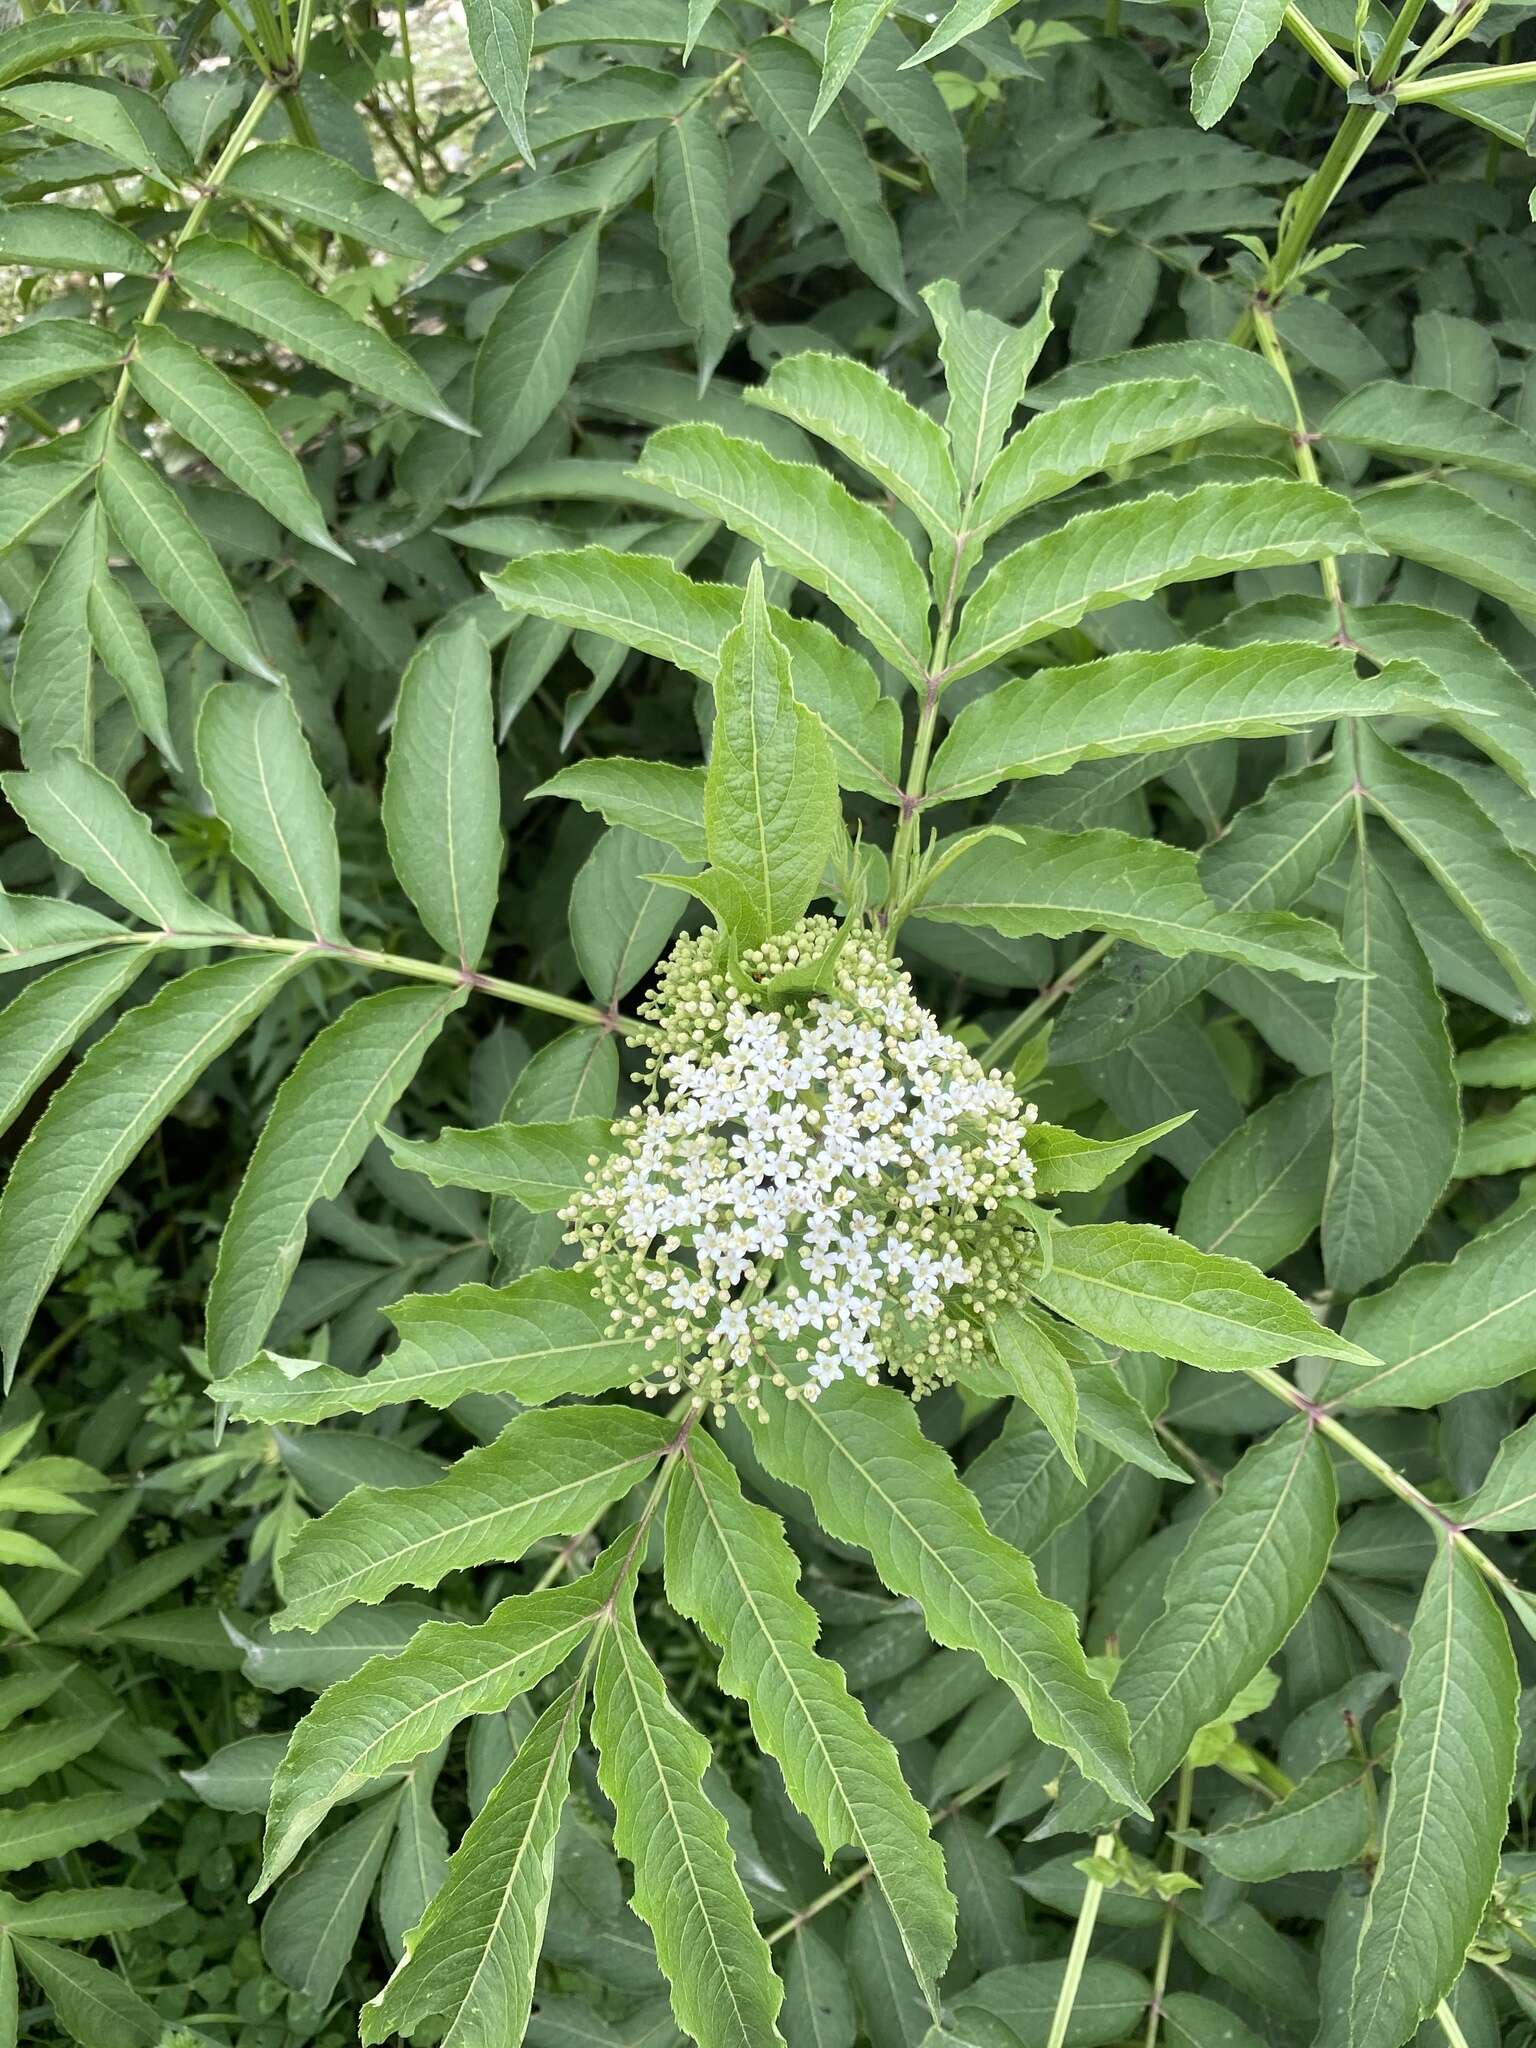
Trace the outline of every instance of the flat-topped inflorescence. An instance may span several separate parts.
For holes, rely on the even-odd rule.
[[[918,1394],[959,1375],[984,1340],[979,1319],[989,1304],[1012,1292],[1033,1236],[1003,1204],[1034,1194],[1027,1134],[1034,1113],[1003,1074],[989,1071],[916,1000],[908,978],[869,932],[813,917],[732,961],[719,931],[679,940],[643,1010],[659,1031],[646,1072],[651,1097],[613,1127],[617,1145],[562,1214],[613,1320],[645,1334],[659,1366],[634,1389],[651,1394],[693,1390],[698,1405],[758,1407],[764,1379],[808,1399],[843,1375],[905,1377]]]

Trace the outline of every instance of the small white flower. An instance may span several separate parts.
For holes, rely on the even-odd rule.
[[[661,1047],[650,1063],[651,1098],[614,1128],[618,1146],[563,1215],[614,1321],[646,1333],[647,1346],[674,1361],[659,1369],[661,1387],[691,1386],[703,1402],[757,1405],[761,1381],[784,1384],[774,1347],[803,1365],[806,1397],[849,1374],[872,1380],[884,1370],[906,1375],[918,1391],[947,1379],[977,1342],[978,1314],[1029,1240],[1021,1225],[998,1217],[998,1201],[1034,1192],[1025,1133],[1033,1115],[1004,1076],[989,1073],[918,1004],[907,979],[868,933],[848,933],[838,956],[835,990],[781,1012],[752,1007],[752,980],[818,958],[838,935],[830,920],[812,919],[728,969],[718,932],[680,940],[644,1010],[660,1027]]]

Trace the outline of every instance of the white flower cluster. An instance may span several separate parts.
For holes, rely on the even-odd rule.
[[[847,1373],[874,1380],[883,1368],[907,1375],[918,1392],[949,1378],[982,1339],[976,1316],[1021,1248],[1020,1220],[999,1214],[999,1204],[1034,1192],[1025,1132],[1034,1115],[1002,1074],[987,1072],[915,999],[908,980],[870,935],[812,918],[728,968],[718,932],[678,942],[647,1008],[662,1041],[650,1065],[651,1099],[615,1126],[616,1147],[563,1215],[613,1319],[644,1335],[659,1369],[635,1388],[652,1394],[693,1388],[698,1406],[738,1401],[755,1411],[764,1378],[809,1397]]]

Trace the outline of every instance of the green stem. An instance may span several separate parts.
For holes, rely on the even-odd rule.
[[[1452,2048],[1469,2048],[1466,2036],[1460,2027],[1447,2001],[1442,2000],[1437,2007],[1435,2017]]]
[[[308,48],[314,26],[315,0],[299,0],[297,19],[293,46],[292,61],[295,71],[301,73],[306,62]]]
[[[1085,1890],[1047,2043],[1045,2048],[1064,2048],[1087,1959],[1104,1889],[1096,1880],[1090,1879]],[[1106,1859],[1113,1853],[1114,1839],[1113,1833],[1103,1833],[1096,1838],[1094,1854]]]
[[[1400,104],[1431,103],[1441,99],[1536,82],[1536,61],[1492,66],[1406,82],[1396,88],[1396,97]]]
[[[1476,28],[1487,10],[1490,0],[1469,0],[1469,4],[1454,5],[1441,18],[1417,54],[1401,71],[1401,84],[1417,79],[1427,68],[1439,61]]]
[[[285,45],[275,17],[266,0],[247,0],[251,21],[264,53],[263,70],[270,70],[279,65],[284,55]]]
[[[265,77],[268,68],[265,54],[247,26],[242,16],[229,4],[229,0],[216,0],[216,4],[260,73]]]
[[[1322,33],[1296,5],[1287,5],[1283,19],[1283,26],[1308,53],[1329,78],[1346,91],[1355,81],[1358,75],[1333,47]]]
[[[888,928],[893,938],[903,913],[912,877],[912,869],[919,842],[922,797],[937,728],[939,689],[936,677],[931,674],[925,681],[891,856],[890,918]]]
[[[270,78],[263,81],[208,175],[206,184],[174,238],[163,270],[139,319],[107,415],[107,433],[103,443],[104,451],[121,415],[130,385],[130,368],[136,345],[137,333],[156,324],[174,282],[174,264],[179,250],[198,232],[225,179],[279,93],[279,88]]]
[[[1254,1368],[1249,1376],[1298,1412],[1403,1503],[1414,1510],[1496,1590],[1512,1601],[1524,1598],[1521,1591],[1456,1522],[1343,1423],[1325,1406],[1311,1400],[1273,1368]]]
[[[421,127],[409,26],[407,0],[398,0],[398,30],[401,54],[405,69],[404,98],[415,175],[419,187],[425,190],[426,182],[421,143]]]
[[[1406,0],[1393,22],[1371,74],[1373,84],[1393,80],[1398,65],[1428,0]]]
[[[765,1938],[770,1946],[775,1946],[836,1902],[861,1886],[873,1873],[873,1865],[867,1861],[817,1895],[806,1905],[770,1931]],[[936,1824],[974,1802],[1009,1776],[1013,1766],[1003,1764],[960,1792],[942,1807],[932,1812],[931,1819]]]
[[[983,1048],[978,1057],[984,1067],[1000,1066],[1027,1040],[1036,1024],[1061,1000],[1103,959],[1115,943],[1113,935],[1102,935],[1085,948],[1065,970]]]
[[[1367,148],[1388,117],[1377,108],[1350,105],[1318,170],[1300,189],[1298,204],[1277,245],[1268,280],[1271,299],[1278,299],[1293,281],[1310,248],[1321,222]]]
[[[888,932],[893,940],[908,906],[914,861],[919,849],[921,809],[937,726],[939,702],[944,684],[944,668],[967,573],[962,570],[970,540],[969,520],[981,479],[971,477],[962,491],[946,585],[933,593],[939,616],[932,649],[923,681],[921,705],[901,801],[900,816],[892,850]]]
[[[442,963],[316,939],[291,939],[261,934],[164,930],[129,933],[103,942],[110,945],[138,945],[254,950],[319,960],[334,960],[369,971],[448,986],[461,986],[574,1023],[615,1031],[628,1042],[645,1043],[655,1038],[653,1028],[633,1018],[529,985]]]
[[[313,149],[319,147],[319,139],[307,106],[301,97],[295,81],[282,95],[283,111],[296,142],[305,147]]]
[[[83,1332],[93,1320],[88,1309],[61,1329],[48,1343],[40,1348],[20,1373],[19,1384],[25,1386],[37,1378],[60,1352],[66,1350]]]
[[[960,562],[963,539],[958,536],[948,586],[940,603],[940,617],[928,669],[923,681],[921,703],[901,801],[900,815],[891,855],[891,880],[887,932],[893,941],[908,906],[914,863],[919,848],[921,810],[937,727],[943,670],[961,590]],[[972,497],[966,494],[958,524],[962,536]]]
[[[637,1528],[637,1542],[631,1546],[630,1557],[634,1554],[647,1528],[697,1415],[697,1409],[686,1419],[676,1441],[667,1448],[662,1469],[643,1508]],[[600,1514],[564,1544],[531,1590],[535,1592],[545,1591],[557,1581],[583,1546],[596,1533],[602,1518]],[[667,1420],[682,1420],[694,1397],[690,1394],[682,1397],[669,1411]]]
[[[1294,428],[1291,436],[1294,462],[1300,480],[1313,485],[1321,485],[1321,477],[1299,395],[1276,328],[1270,301],[1256,298],[1252,311],[1254,326],[1261,352],[1284,382],[1293,414]],[[1330,554],[1321,557],[1318,566],[1325,594],[1333,609],[1341,632],[1347,632],[1347,616],[1336,557]]]
[[[157,34],[153,52],[156,68],[163,85],[174,84],[179,74],[172,53],[162,37]],[[128,0],[127,11],[146,27],[153,30],[155,25],[151,12],[144,0]],[[24,6],[21,11],[23,19],[29,18],[28,11]]]
[[[1486,183],[1495,184],[1498,180],[1503,152],[1503,144],[1498,134],[1490,134],[1486,150],[1484,175]],[[1499,65],[1507,65],[1511,59],[1513,47],[1513,35],[1507,32],[1499,40],[1497,53]]]
[[[1143,2048],[1156,2048],[1162,2015],[1162,2005],[1171,1964],[1177,1911],[1175,1900],[1170,1898],[1165,1903],[1152,1982],[1152,1989]],[[1194,1769],[1186,1757],[1179,1772],[1173,1828],[1175,1839],[1170,1859],[1170,1870],[1176,1875],[1183,1871],[1187,1854],[1185,1842],[1176,1839],[1188,1830],[1191,1814]]]

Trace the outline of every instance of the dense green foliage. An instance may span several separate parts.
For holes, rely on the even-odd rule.
[[[0,30],[0,618],[5,654],[0,1041],[0,2048],[284,2048],[362,2040],[544,2048],[1160,2048],[1527,2048],[1536,2038],[1536,1606],[1520,1586],[1536,1491],[1536,749],[1536,305],[1525,6],[957,4],[944,19],[872,0],[763,12],[748,0],[475,0],[386,12],[277,0],[47,9]],[[762,1344],[747,1406],[692,1402],[695,1355],[644,1347],[644,1261],[577,1269],[559,1210],[590,1218],[678,1013],[677,933],[688,971],[802,1027],[903,962],[956,1088],[973,1053],[1040,1108],[997,1214],[920,1209],[986,1270],[953,1293],[941,1357],[887,1314],[878,1386],[848,1375],[804,1400],[805,1351]],[[1006,1089],[955,1136],[968,1172],[1011,1113]]]

